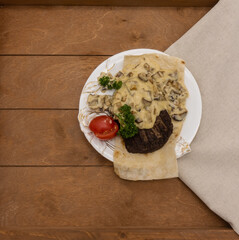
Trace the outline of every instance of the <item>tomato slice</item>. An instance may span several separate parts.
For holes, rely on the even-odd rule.
[[[89,125],[90,130],[94,133],[96,137],[102,140],[107,140],[111,139],[116,136],[116,132],[117,133],[119,129],[118,124],[114,121],[112,117],[106,116],[98,116],[91,121]]]

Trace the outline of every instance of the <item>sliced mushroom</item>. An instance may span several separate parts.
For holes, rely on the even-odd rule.
[[[186,110],[183,112],[178,114],[174,114],[172,115],[172,119],[176,121],[183,121],[185,118],[187,114],[187,110]]]
[[[124,76],[124,74],[120,71],[114,76],[120,78],[122,76]]]
[[[150,72],[153,73],[155,69],[154,68],[150,68]]]
[[[171,80],[172,79],[168,79],[166,83],[166,86],[168,86],[172,88],[174,88],[174,90],[180,93],[182,93],[184,90],[185,92],[185,90],[181,84],[179,82]]]
[[[148,78],[152,77],[151,76],[151,73],[147,73],[146,76]]]
[[[170,92],[168,97],[169,101],[174,102],[177,100],[180,94],[177,90],[173,89],[170,91]]]
[[[112,103],[112,96],[105,95],[104,99],[104,103],[103,107],[104,111],[108,111]]]
[[[115,100],[119,100],[120,101],[122,97],[121,93],[117,91],[114,93],[114,98]]]
[[[145,69],[149,72],[151,69],[149,64],[147,63],[145,63],[144,66]]]
[[[152,75],[152,77],[155,81],[159,76],[158,73],[156,73]]]
[[[126,75],[130,78],[133,77],[133,73],[131,72],[130,72]]]
[[[155,95],[154,96],[154,100],[159,100],[160,102],[161,98],[160,100],[160,96],[161,95],[157,94]]]
[[[149,107],[151,105],[152,101],[148,101],[147,99],[143,98],[142,97],[142,101],[145,107]]]
[[[153,84],[153,82],[154,82],[152,78],[147,79],[149,80],[149,82]]]
[[[122,97],[121,100],[123,102],[125,102],[127,98],[127,95],[126,95]]]
[[[135,92],[132,88],[130,91],[130,86],[131,88],[130,84],[125,84],[126,88],[128,92],[131,96],[134,96]],[[137,88],[136,89],[137,91]]]
[[[116,108],[117,109],[118,109],[122,106],[121,102],[119,102],[115,104]]]
[[[152,101],[152,92],[149,90],[147,90],[143,89],[145,93],[143,96],[144,99],[150,102]]]
[[[169,103],[169,107],[171,108],[171,112],[173,112],[176,108],[176,107],[173,103]]]
[[[128,80],[125,84],[126,87],[130,95],[132,96],[136,93],[135,92],[138,88],[138,82],[136,81]]]
[[[135,106],[136,111],[140,112],[141,111],[141,107],[138,105]]]
[[[182,95],[181,93],[179,97],[182,102],[188,95],[188,93],[186,91],[182,93]]]
[[[104,93],[108,90],[107,89],[103,87],[101,90],[102,93]]]
[[[149,81],[148,80],[148,79],[145,73],[139,73],[138,76],[139,79],[145,82]]]
[[[165,99],[165,97],[162,92],[158,92],[154,94],[154,100],[160,101],[164,101]]]
[[[175,78],[177,79],[178,77],[178,72],[176,71],[173,73],[168,74],[170,77]]]
[[[161,88],[161,84],[157,82],[156,85],[158,90],[163,90]]]
[[[112,96],[106,95],[105,96],[104,101],[105,105],[110,106],[112,102]]]
[[[156,73],[152,75],[152,78],[156,80],[157,79],[163,77],[164,73],[164,71],[160,71],[156,72]]]
[[[108,101],[111,101],[111,96],[105,95],[94,95],[90,94],[88,97],[87,101],[90,108],[96,112],[100,112],[104,110],[108,110],[110,105],[111,105],[111,102]]]
[[[166,84],[163,88],[163,92],[166,94],[164,95],[168,95],[171,89],[171,87],[167,85]]]
[[[149,82],[150,81],[153,85],[153,80],[151,76],[152,74],[151,73],[147,73],[146,76]]]
[[[89,107],[93,109],[93,108],[97,108],[98,106],[98,100],[99,96],[98,95],[94,95],[90,94],[88,97],[87,101],[89,106]]]
[[[143,121],[143,120],[139,118],[136,118],[135,122],[138,123],[144,122]]]

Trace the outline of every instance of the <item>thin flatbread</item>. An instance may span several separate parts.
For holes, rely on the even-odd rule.
[[[129,153],[126,149],[122,138],[117,136],[116,141],[116,147],[114,153],[114,170],[117,175],[121,178],[128,180],[149,180],[160,179],[173,178],[178,177],[178,170],[175,149],[177,137],[179,136],[182,126],[183,122],[179,122],[181,123],[174,124],[174,128],[173,133],[166,144],[160,149],[152,153],[142,154],[135,154]],[[163,69],[168,69],[178,72],[178,81],[186,88],[184,84],[184,70],[185,64],[183,60],[178,58],[164,55],[152,54],[143,54],[145,55],[133,56],[125,56],[124,61],[124,66],[122,71],[126,73],[132,71],[137,74],[142,71],[143,65],[146,62],[150,64],[150,66],[158,70]]]

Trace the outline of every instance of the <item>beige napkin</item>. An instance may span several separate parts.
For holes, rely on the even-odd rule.
[[[196,137],[191,145],[192,152],[179,159],[179,173],[180,177],[207,205],[212,210],[232,225],[235,231],[239,234],[239,0],[221,0],[214,8],[195,25],[181,38],[168,49],[165,53],[183,58],[186,62],[187,66],[198,82],[202,97],[203,105],[203,111],[201,124]]]

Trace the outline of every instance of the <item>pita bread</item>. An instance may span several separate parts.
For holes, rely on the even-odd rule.
[[[162,179],[178,177],[178,171],[176,155],[175,150],[176,142],[181,130],[183,122],[174,123],[174,128],[173,133],[166,144],[160,149],[152,153],[144,154],[135,154],[129,153],[126,149],[122,138],[117,136],[116,141],[116,148],[114,152],[114,170],[117,175],[121,178],[128,180],[147,180]],[[158,70],[164,69],[169,70],[173,72],[177,70],[178,74],[178,80],[183,86],[186,90],[184,83],[184,69],[185,65],[184,61],[178,58],[164,55],[152,54],[143,54],[145,55],[133,56],[125,56],[124,61],[124,66],[122,71],[126,73],[131,71],[138,72],[142,71],[143,65],[147,61],[150,65],[150,66]]]

